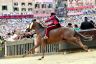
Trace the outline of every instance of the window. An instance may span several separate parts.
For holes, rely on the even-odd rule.
[[[38,13],[38,11],[35,12]]]
[[[28,6],[32,6],[32,3],[28,3]]]
[[[3,5],[2,8],[2,10],[7,10],[7,6],[5,5]]]
[[[46,4],[42,4],[42,8],[46,8]]]
[[[40,5],[39,4],[35,4],[35,8],[40,8]]]
[[[52,4],[50,4],[49,3],[48,8],[52,8]]]
[[[49,10],[46,10],[46,14],[49,14]]]
[[[32,8],[28,8],[28,11],[32,11]]]
[[[16,3],[14,3],[15,6],[19,6],[18,5],[17,1]]]
[[[43,13],[44,15],[45,11],[43,11]]]
[[[26,8],[22,8],[22,11],[26,11]]]
[[[25,5],[24,1],[23,3],[21,3],[22,6],[26,6]]]
[[[19,8],[15,7],[12,9],[15,11],[19,11]]]

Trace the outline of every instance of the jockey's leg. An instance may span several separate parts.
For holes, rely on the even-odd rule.
[[[45,37],[46,35],[48,39],[49,35],[50,30],[61,27],[57,25],[52,26],[48,27],[45,31]]]

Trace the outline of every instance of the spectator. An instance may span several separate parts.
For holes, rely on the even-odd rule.
[[[67,27],[72,28],[73,28],[72,23],[68,23]]]
[[[76,23],[74,26],[74,30],[79,31],[80,29]]]
[[[91,19],[90,22],[91,23],[92,23],[94,27],[93,27],[94,29],[96,25],[95,24]]]
[[[69,24],[65,27],[67,27],[73,30],[73,28],[72,23],[67,23]]]
[[[94,28],[94,25],[90,22],[88,22],[88,18],[86,16],[83,23],[82,21],[80,28],[82,29],[82,30]]]

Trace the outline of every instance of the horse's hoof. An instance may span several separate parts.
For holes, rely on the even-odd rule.
[[[89,49],[88,52],[89,52],[93,51]]]
[[[25,55],[21,56],[23,57],[27,56]]]
[[[24,58],[26,56],[21,56]]]
[[[45,57],[42,57],[37,60],[41,60]]]
[[[41,58],[40,58],[37,60],[41,60]]]
[[[88,52],[88,49],[85,49],[86,52]]]
[[[63,52],[63,55],[67,54],[67,52]]]
[[[88,52],[90,51],[86,50],[84,51]]]
[[[83,48],[86,52],[88,52],[88,48],[85,44]]]

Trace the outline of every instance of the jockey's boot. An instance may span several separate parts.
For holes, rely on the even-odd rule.
[[[48,39],[48,38],[45,34],[44,39]]]

